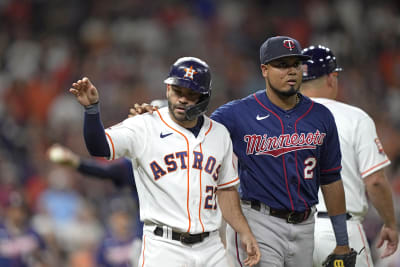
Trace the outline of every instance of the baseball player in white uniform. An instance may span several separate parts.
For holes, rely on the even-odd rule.
[[[384,223],[379,236],[378,246],[382,246],[386,241],[386,247],[381,256],[386,257],[392,254],[396,251],[398,243],[398,236],[390,186],[384,174],[384,168],[390,164],[377,135],[374,122],[363,110],[334,100],[337,94],[338,86],[337,75],[342,69],[337,66],[336,59],[332,52],[327,48],[322,46],[311,46],[302,50],[303,54],[313,57],[303,64],[303,78],[302,93],[315,101],[324,105],[331,111],[334,116],[337,126],[342,154],[342,178],[345,190],[347,214],[347,225],[350,246],[359,251],[356,262],[357,267],[373,266],[370,250],[362,224],[368,208],[368,202],[366,196],[367,191],[370,200],[379,213]],[[334,248],[336,243],[332,228],[321,192],[319,192],[319,202],[317,209],[315,232],[314,266],[322,266],[322,262]]]
[[[139,197],[141,219],[144,223],[143,240],[139,266],[174,266],[178,267],[189,266],[229,266],[218,231],[223,217],[241,236],[242,244],[248,253],[246,265],[253,266],[261,259],[258,245],[241,211],[238,194],[235,186],[239,182],[237,171],[233,165],[231,140],[225,127],[204,115],[210,98],[211,90],[211,75],[208,65],[202,60],[191,57],[179,58],[172,66],[168,78],[164,81],[167,85],[168,107],[158,110],[152,114],[146,114],[129,118],[105,131],[100,120],[97,90],[86,77],[74,83],[70,91],[85,108],[84,138],[89,152],[95,156],[102,156],[111,159],[126,157],[131,158]]]

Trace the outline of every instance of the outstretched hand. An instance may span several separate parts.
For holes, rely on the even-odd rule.
[[[151,114],[160,107],[156,106],[154,106],[146,103],[140,104],[135,103],[133,108],[130,108],[128,117],[131,117],[149,112]]]
[[[255,266],[260,260],[261,255],[259,247],[257,242],[252,233],[251,232],[248,234],[241,234],[240,236],[242,248],[246,251],[247,255],[247,257],[244,261],[245,266]]]
[[[380,233],[378,237],[378,239],[377,248],[381,248],[385,242],[387,240],[386,245],[384,250],[380,256],[380,258],[384,258],[389,256],[396,252],[398,245],[399,240],[398,235],[397,229],[394,227],[392,228],[385,225],[383,225]]]
[[[72,88],[69,89],[69,93],[70,91],[76,97],[78,101],[81,105],[86,106],[97,103],[99,100],[99,96],[98,92],[96,88],[86,76],[82,80],[78,80],[78,81],[72,84]]]
[[[54,144],[47,150],[46,154],[49,160],[55,163],[63,165],[70,166],[76,168],[79,166],[80,160],[79,156],[74,153],[69,149],[58,144]]]

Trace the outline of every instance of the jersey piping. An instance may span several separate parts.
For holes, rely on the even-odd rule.
[[[304,198],[301,196],[300,191],[300,185],[301,181],[300,176],[298,169],[297,151],[295,151],[295,155],[296,171],[297,176],[298,180],[298,188],[297,192],[299,197],[303,202],[307,210],[309,208]],[[301,116],[297,119],[294,126],[295,132],[296,134],[297,132],[297,123],[302,119],[310,112],[314,105],[314,102],[312,102],[308,110]]]
[[[287,175],[285,161],[285,157],[286,156],[282,155],[282,162],[284,174],[286,186],[286,188],[290,202],[292,210],[294,210],[294,206],[291,194],[289,190]],[[257,97],[255,93],[253,95],[256,100],[262,107],[270,112],[280,121],[282,132],[282,134],[284,134],[284,130],[283,123],[280,117],[274,112],[261,103],[261,102]]]
[[[389,160],[389,159],[386,160],[376,165],[365,171],[361,173],[361,176],[364,177],[364,175],[379,167],[384,164],[390,161]]]
[[[359,233],[361,237],[362,242],[364,246],[364,248],[366,247],[366,243],[364,237],[362,227],[361,229],[360,224],[357,224],[357,227],[359,231]],[[368,266],[369,267],[371,266],[369,260],[369,256],[368,258],[369,253],[364,253],[365,255]]]
[[[222,184],[221,184],[216,187],[221,187],[227,185],[228,185],[235,182],[239,180],[239,177],[237,177],[237,178],[229,182]]]
[[[209,131],[210,132],[213,125],[211,120],[210,119],[210,124],[209,128],[205,134],[205,136],[208,135]]]
[[[146,235],[144,235],[143,238],[143,250],[142,259],[143,257],[142,262],[142,267],[144,266],[145,262],[145,255],[144,254],[145,250],[146,246],[145,248],[146,240]]]
[[[111,137],[110,136],[106,131],[105,133],[110,142],[112,147],[111,156],[110,158],[113,160],[115,159],[115,151],[114,144]]]
[[[324,173],[327,172],[333,171],[337,170],[341,168],[341,166],[336,167],[331,169],[323,170],[319,170]]]
[[[200,175],[199,173],[200,181],[200,186],[199,190],[200,188],[199,196],[200,194],[199,209],[199,215],[198,213],[200,223],[202,228],[202,232],[204,232],[204,226],[201,219],[201,215],[202,199],[202,191],[201,193],[202,187],[202,170],[200,170]],[[202,148],[201,142],[200,144],[200,150],[201,154],[203,153]]]
[[[165,121],[158,110],[156,110],[157,113],[163,123],[168,127],[179,134],[185,139],[187,146],[187,167],[188,165],[187,174],[187,214],[189,223],[188,227],[187,232],[189,232],[191,227],[191,219],[189,207],[189,201],[190,193],[189,195],[190,181],[190,163],[189,165],[190,159],[189,146],[189,142],[186,136],[182,133],[176,129],[171,126],[167,123]]]

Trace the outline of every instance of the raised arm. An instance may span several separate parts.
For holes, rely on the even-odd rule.
[[[90,154],[94,156],[107,157],[107,159],[110,155],[110,151],[104,130],[104,128],[100,118],[99,105],[99,96],[98,92],[96,88],[90,81],[86,76],[82,79],[72,84],[72,86],[69,90],[77,99],[80,104],[85,107],[84,124],[84,135],[85,143]]]

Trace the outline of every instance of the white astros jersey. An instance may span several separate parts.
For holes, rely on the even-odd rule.
[[[367,211],[368,205],[365,193],[365,186],[362,179],[390,164],[390,160],[388,159],[378,138],[373,120],[362,110],[356,107],[336,101],[324,98],[312,98],[313,100],[326,106],[332,112],[337,126],[339,137],[342,156],[342,168],[341,175],[345,190],[346,203],[347,211],[356,216],[363,218]],[[327,211],[320,189],[319,194],[319,203],[317,206],[318,211]]]
[[[165,107],[152,114],[145,114],[129,118],[122,122],[106,130],[109,145],[112,159],[125,156],[132,160],[136,184],[139,197],[141,220],[149,224],[165,225],[182,232],[188,232],[193,234],[217,230],[220,226],[222,218],[220,210],[217,206],[216,193],[217,188],[231,187],[239,182],[237,171],[233,166],[232,154],[232,144],[227,128],[205,116],[203,125],[197,137],[191,132],[172,121],[168,113],[169,108]]]

